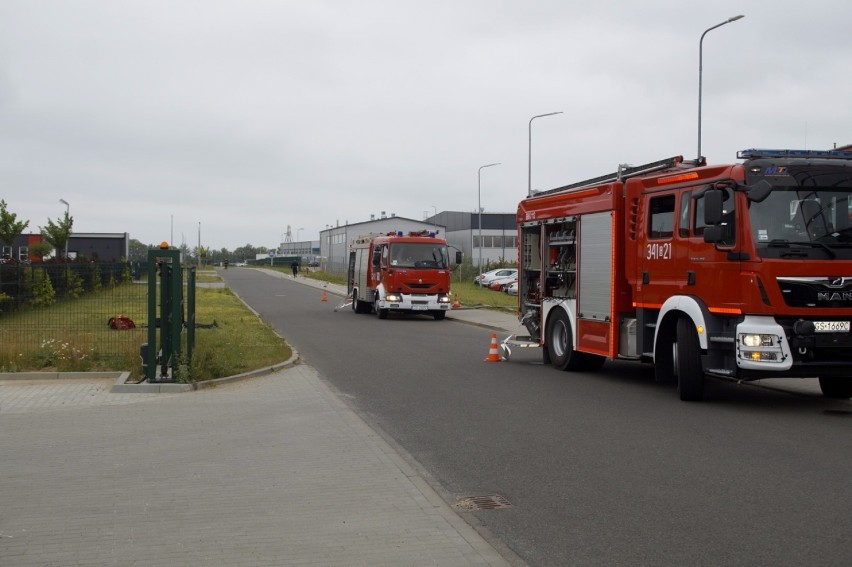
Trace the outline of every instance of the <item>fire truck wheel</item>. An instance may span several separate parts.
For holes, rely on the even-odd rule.
[[[370,312],[371,308],[369,303],[366,303],[359,300],[358,297],[357,291],[353,291],[353,301],[352,303],[354,312],[361,314]]]
[[[668,331],[661,330],[661,332],[658,343],[655,347],[654,369],[656,382],[666,385],[673,386],[677,383],[677,379],[674,366],[676,357],[674,352],[676,347],[674,335],[674,328]]]
[[[837,399],[847,399],[852,398],[852,379],[845,377],[819,377],[819,384],[822,392],[825,397]]]
[[[383,309],[379,308],[378,303],[378,299],[374,305],[374,307],[375,311],[379,319],[387,319],[388,315],[388,309]]]
[[[696,330],[692,321],[689,317],[680,317],[677,322],[677,340],[675,352],[675,366],[677,375],[678,391],[681,401],[699,401],[703,400],[704,382],[704,374],[701,366],[700,347]]]
[[[548,324],[548,329],[545,337],[546,341],[543,351],[543,360],[545,364],[551,364],[554,368],[567,371],[584,371],[593,372],[599,370],[606,361],[606,357],[575,351],[573,347],[573,339],[568,314],[559,309],[550,316]]]
[[[440,310],[438,311],[433,311],[432,314],[435,320],[441,320],[445,319],[446,313],[446,311]]]
[[[561,370],[577,370],[579,354],[573,350],[573,341],[569,317],[562,309],[554,309],[548,320],[546,336],[545,334],[547,352],[549,356],[551,365],[555,368]]]

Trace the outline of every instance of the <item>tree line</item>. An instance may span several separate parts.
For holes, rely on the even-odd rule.
[[[48,256],[55,250],[57,258],[63,255],[72,232],[74,218],[66,211],[64,215],[54,220],[49,218],[46,225],[38,227],[44,241],[29,246],[29,254],[41,258]],[[232,263],[253,260],[257,254],[267,253],[269,249],[265,247],[258,247],[248,244],[238,247],[232,251],[225,248],[217,250],[202,246],[191,248],[184,243],[178,247],[186,260],[206,264],[220,264],[226,260]],[[23,233],[30,225],[29,220],[18,220],[17,214],[9,211],[5,200],[0,200],[0,244],[13,246],[15,238]],[[130,238],[129,243],[129,260],[133,262],[146,262],[148,248],[157,248],[159,244],[145,244],[138,240]]]
[[[248,244],[230,250],[224,247],[218,250],[202,246],[190,247],[183,243],[175,248],[182,250],[182,255],[185,261],[196,263],[209,264],[220,264],[227,260],[231,264],[255,259],[257,254],[266,254],[270,249],[266,247],[258,247]],[[159,247],[154,244],[145,244],[138,240],[131,238],[129,242],[129,253],[131,261],[138,262],[147,261],[148,249]]]

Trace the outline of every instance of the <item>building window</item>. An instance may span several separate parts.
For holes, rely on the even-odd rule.
[[[23,262],[28,260],[29,256],[28,247],[24,246],[20,246],[18,252],[18,260]]]

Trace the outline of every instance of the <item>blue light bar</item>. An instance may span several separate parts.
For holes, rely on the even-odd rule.
[[[781,149],[748,149],[737,152],[737,159],[751,159],[772,157],[809,158],[824,158],[847,159],[852,159],[852,152],[839,151],[835,150],[803,150]]]

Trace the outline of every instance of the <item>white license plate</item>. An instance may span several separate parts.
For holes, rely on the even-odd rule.
[[[428,306],[426,305],[413,305],[412,308],[412,310],[428,310]]]
[[[815,321],[814,323],[816,332],[820,333],[831,332],[849,332],[850,328],[850,321]]]

